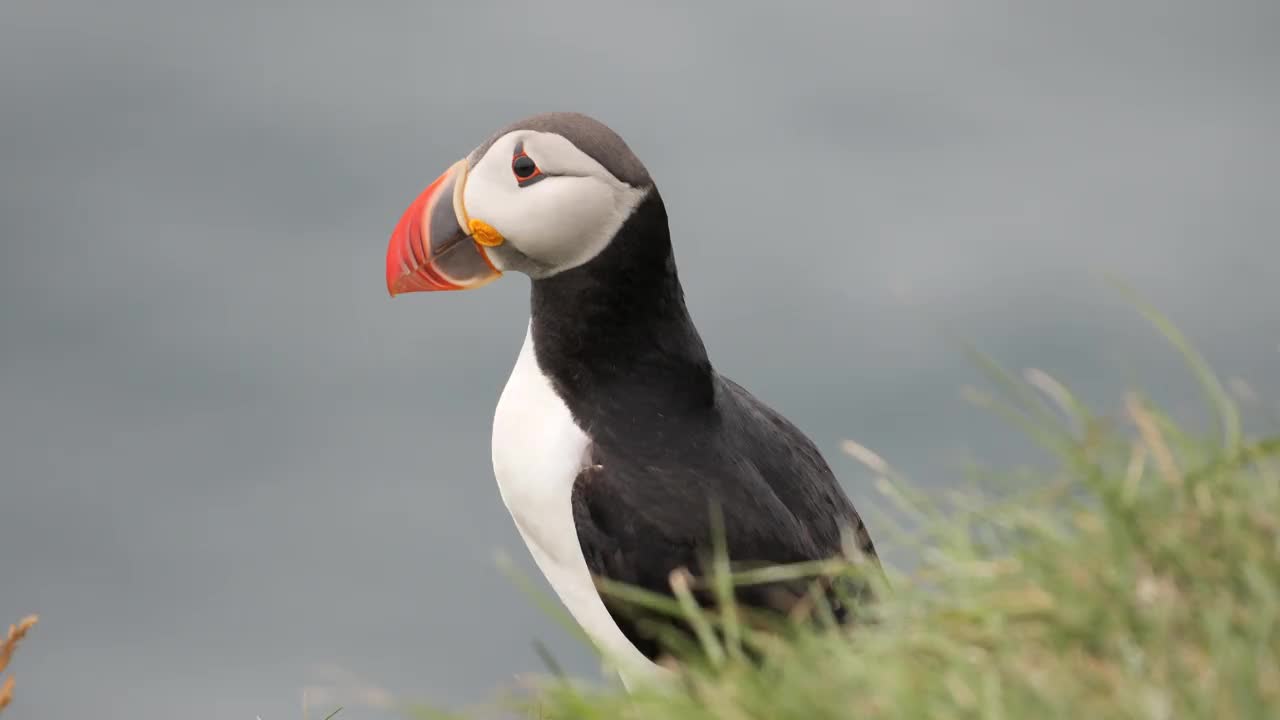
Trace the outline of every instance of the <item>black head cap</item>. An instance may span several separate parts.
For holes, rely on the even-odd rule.
[[[472,154],[472,161],[478,161],[497,139],[515,130],[528,130],[558,134],[572,143],[583,152],[598,162],[617,179],[633,187],[647,187],[653,184],[648,171],[619,135],[603,123],[587,115],[573,112],[549,112],[531,116],[511,124],[497,131]]]

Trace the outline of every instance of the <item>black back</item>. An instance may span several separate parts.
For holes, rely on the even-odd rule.
[[[777,564],[829,558],[841,553],[841,529],[853,532],[863,553],[874,559],[875,549],[859,516],[814,444],[789,422],[731,380],[715,372],[686,308],[672,252],[665,207],[655,187],[599,256],[581,266],[532,283],[532,329],[537,361],[592,443],[593,466],[580,475],[574,489],[574,519],[589,569],[597,575],[670,595],[669,573],[683,566],[698,575],[711,544],[710,507],[721,508],[729,556],[735,564]],[[627,637],[652,659],[659,655],[659,645],[638,624],[641,620],[607,597],[606,604]],[[743,604],[784,611],[804,590],[760,586],[737,594]]]

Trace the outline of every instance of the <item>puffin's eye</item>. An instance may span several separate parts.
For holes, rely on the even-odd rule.
[[[512,169],[520,187],[525,187],[545,177],[534,161],[520,149],[513,158]]]

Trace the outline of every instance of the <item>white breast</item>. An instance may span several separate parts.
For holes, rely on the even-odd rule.
[[[537,364],[530,327],[514,368],[497,405],[492,436],[492,462],[501,495],[537,565],[572,615],[614,666],[628,687],[647,677],[665,673],[642,654],[626,638],[610,616],[592,582],[576,532],[570,499],[577,474],[588,463],[589,439],[575,423],[569,411]]]

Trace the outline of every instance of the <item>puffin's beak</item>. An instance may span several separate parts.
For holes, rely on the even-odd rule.
[[[495,229],[482,221],[468,218],[462,201],[468,170],[467,159],[457,162],[427,187],[407,209],[391,235],[386,258],[386,276],[388,291],[393,296],[410,292],[469,289],[484,285],[502,275],[491,262],[484,248],[502,244],[503,238]]]

